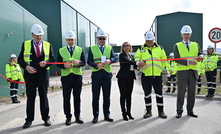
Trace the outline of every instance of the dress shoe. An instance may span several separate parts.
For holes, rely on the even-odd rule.
[[[77,117],[75,121],[80,124],[83,124],[84,122],[79,116],[78,119]]]
[[[32,124],[32,122],[26,121],[24,125],[23,126],[24,129],[30,127]]]
[[[71,118],[67,118],[65,122],[66,125],[71,125]]]
[[[47,126],[51,126],[51,123],[49,119],[45,121],[44,125]]]
[[[122,113],[123,119],[123,120],[128,121],[127,114],[126,113]]]
[[[113,122],[113,119],[109,116],[108,116],[103,119],[110,122]]]
[[[148,118],[152,116],[152,112],[151,109],[147,108],[145,114],[144,113],[143,118]]]
[[[92,123],[97,123],[98,121],[98,117],[94,117],[92,121]]]
[[[192,112],[187,114],[189,115],[189,116],[197,118],[199,116],[197,115],[196,115]]]
[[[130,120],[131,118],[133,120],[134,119],[131,114],[132,113],[127,113],[127,114]]]
[[[181,118],[182,116],[182,114],[181,113],[177,113],[176,118]]]
[[[166,119],[167,117],[167,115],[163,112],[165,111],[158,111],[158,116],[161,118]]]

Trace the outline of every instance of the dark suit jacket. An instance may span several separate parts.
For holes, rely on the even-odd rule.
[[[131,76],[131,74],[132,70],[131,72],[130,69],[131,65],[133,65],[135,70],[137,67],[136,62],[134,60],[134,56],[130,54],[131,59],[128,58],[126,53],[122,52],[124,53],[122,53],[119,55],[120,67],[120,71],[119,69],[118,73],[116,77],[118,78],[127,79],[129,78],[136,79],[135,71],[134,70],[132,74],[134,76]]]
[[[99,71],[93,72],[92,73],[91,78],[94,79],[104,79],[102,78],[108,79],[112,78],[113,74],[112,76],[112,73],[109,73],[104,70],[105,69],[100,69]],[[88,65],[90,65],[90,66],[95,68],[98,69],[97,66],[97,65],[94,61],[93,57],[93,53],[91,52],[91,48],[89,48],[88,56],[88,60],[87,61]],[[114,53],[113,48],[110,53],[110,57],[111,63],[117,62],[116,61],[116,57]]]
[[[20,65],[24,70],[24,77],[26,81],[29,80],[49,80],[49,70],[45,69],[50,66],[52,65],[47,63],[45,67],[40,67],[39,62],[44,61],[44,54],[45,56],[43,49],[43,45],[44,45],[42,41],[42,47],[41,56],[38,58],[37,59],[36,53],[34,49],[33,42],[33,40],[32,39],[30,46],[31,44],[31,50],[30,54],[31,52],[30,58],[32,61],[30,62],[30,66],[34,67],[37,71],[37,73],[36,74],[32,74],[28,73],[25,69],[28,64],[24,61],[24,41],[22,45],[21,51],[18,58],[18,62]],[[53,62],[55,61],[53,52],[52,45],[50,45],[49,61],[48,59],[46,62]]]
[[[188,73],[186,72],[189,70],[186,70],[182,71],[178,71],[177,74],[177,78],[180,79],[186,79],[188,77]],[[174,54],[174,58],[180,58],[180,55],[176,44],[175,43],[173,50]],[[179,64],[186,65],[187,67],[187,60],[175,60],[175,62],[177,62]],[[201,49],[199,45],[198,46],[198,56],[203,54]],[[194,72],[196,79],[198,79],[198,72],[196,69]],[[185,45],[184,43],[183,45]]]

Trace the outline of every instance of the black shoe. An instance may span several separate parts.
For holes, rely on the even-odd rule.
[[[20,101],[12,101],[12,103],[20,103]]]
[[[175,93],[175,90],[173,90],[172,93]]]
[[[214,96],[214,94],[210,94],[209,97],[209,98],[213,98]]]
[[[170,90],[168,90],[164,92],[169,93],[170,93]]]
[[[123,120],[128,121],[128,119],[126,113],[122,113],[123,119]]]
[[[78,119],[77,117],[75,121],[80,124],[83,124],[84,122],[79,116]]]
[[[26,121],[24,125],[23,126],[24,129],[30,127],[32,124],[32,122]]]
[[[71,118],[67,118],[65,122],[66,125],[71,125]]]
[[[127,113],[127,114],[130,120],[131,118],[133,120],[134,119],[131,114],[132,113]]]
[[[209,96],[209,94],[208,94],[204,97],[208,98]]]
[[[192,112],[187,114],[189,115],[189,116],[197,118],[199,116],[196,115]]]
[[[94,117],[92,121],[92,123],[97,123],[98,121],[98,117]]]
[[[110,122],[113,122],[113,119],[109,116],[108,116],[103,119]]]
[[[45,121],[44,125],[47,126],[51,126],[51,123],[49,119]]]
[[[176,118],[181,118],[182,116],[182,114],[181,113],[177,113]]]

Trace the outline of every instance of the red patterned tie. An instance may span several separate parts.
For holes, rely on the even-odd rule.
[[[37,51],[36,55],[38,59],[40,56],[40,47],[36,42],[36,53]]]

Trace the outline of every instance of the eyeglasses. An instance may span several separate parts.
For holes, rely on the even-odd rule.
[[[106,38],[99,38],[99,40],[106,40]]]
[[[123,45],[123,47],[130,47],[130,45]]]

